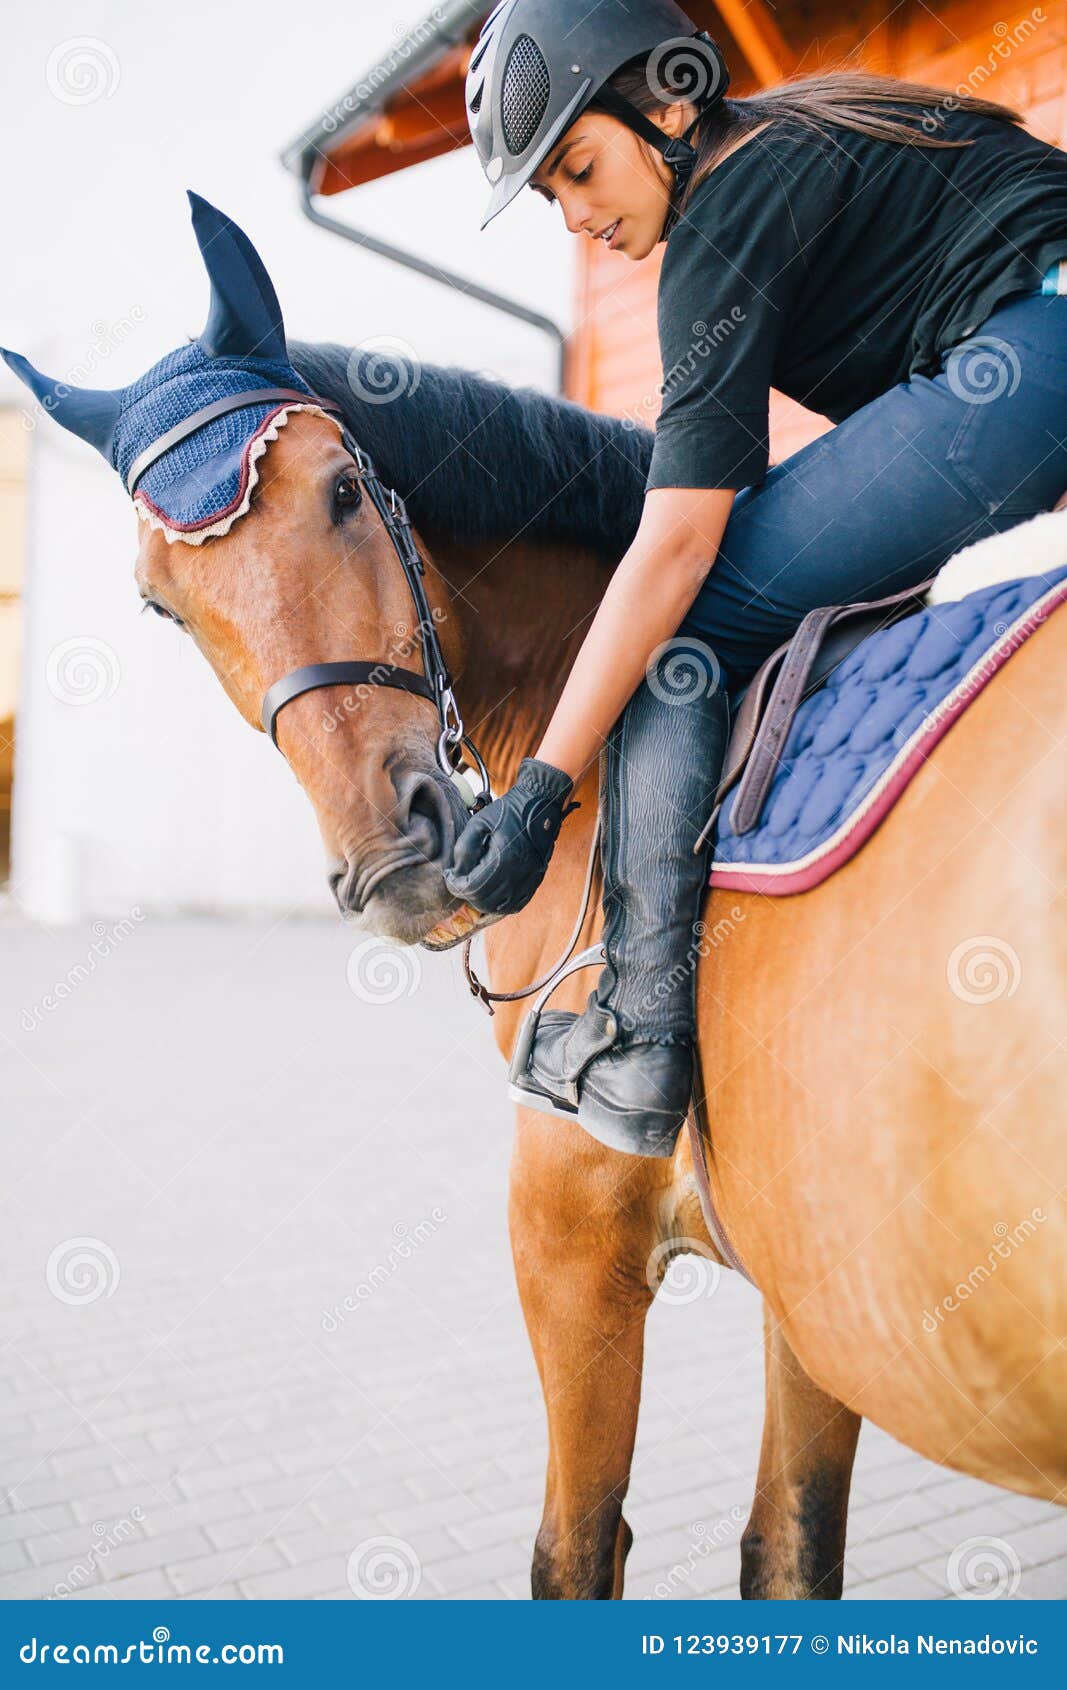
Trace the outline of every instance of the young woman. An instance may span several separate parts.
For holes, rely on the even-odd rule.
[[[540,884],[576,779],[600,752],[606,965],[582,1015],[548,1012],[518,1041],[511,1093],[530,1105],[573,1118],[604,1143],[640,1154],[670,1154],[688,1108],[695,1031],[694,936],[708,865],[693,849],[721,770],[730,698],[812,607],[891,594],[923,579],[963,544],[1051,507],[1067,486],[1067,261],[1067,155],[1026,134],[1016,113],[988,102],[856,71],[819,75],[732,101],[719,49],[669,0],[503,0],[485,24],[467,76],[471,135],[493,189],[486,223],[526,184],[560,207],[568,228],[641,262],[666,240],[657,303],[664,382],[640,528],[607,588],[535,757],[523,759],[514,786],[470,821],[457,843],[448,886],[480,910],[507,914],[522,908]],[[768,399],[772,385],[838,425],[806,448],[768,468]]]

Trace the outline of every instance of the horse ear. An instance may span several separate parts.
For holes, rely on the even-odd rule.
[[[98,390],[72,387],[64,381],[48,378],[34,368],[25,357],[0,347],[0,355],[12,371],[32,392],[47,412],[66,429],[91,444],[111,463],[115,428],[121,411],[122,390]]]
[[[208,321],[198,343],[209,356],[254,357],[275,361],[288,361],[284,325],[276,293],[265,268],[250,240],[231,219],[190,190],[188,195],[192,211],[193,227],[211,284],[211,300]]]

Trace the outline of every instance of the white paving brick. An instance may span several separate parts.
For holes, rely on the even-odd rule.
[[[854,1581],[844,1591],[844,1597],[852,1599],[884,1599],[927,1600],[939,1598],[943,1593],[934,1581],[917,1568],[909,1568],[874,1579]]]
[[[33,1537],[64,1529],[73,1522],[73,1513],[66,1502],[52,1504],[41,1509],[7,1513],[0,1515],[0,1545],[12,1541],[30,1541]]]
[[[135,1600],[140,1601],[173,1599],[175,1593],[172,1584],[164,1572],[156,1567],[107,1583],[97,1595],[107,1595],[119,1600]]]
[[[244,1595],[255,1600],[289,1600],[322,1597],[355,1600],[346,1582],[346,1556],[334,1556],[307,1562],[299,1567],[238,1580],[238,1585]]]
[[[26,1545],[17,1541],[0,1542],[0,1575],[14,1572],[26,1568],[31,1564]]]
[[[43,1179],[25,1178],[5,1218],[0,1261],[9,1290],[0,1319],[0,1467],[0,1598],[48,1596],[94,1545],[93,1528],[143,1513],[135,1538],[116,1549],[75,1600],[147,1600],[178,1596],[352,1600],[345,1573],[350,1550],[377,1536],[404,1538],[422,1563],[421,1598],[528,1600],[530,1553],[541,1515],[547,1439],[540,1389],[519,1309],[507,1244],[506,1191],[511,1121],[490,1023],[474,1019],[457,958],[425,958],[418,1001],[376,1009],[355,1000],[345,981],[352,933],[308,921],[156,922],[65,1010],[64,1040],[48,1047],[49,1074],[61,1092],[103,1100],[108,1134],[69,1134]],[[681,1599],[713,1602],[737,1595],[738,1538],[755,1492],[763,1391],[759,1296],[726,1274],[710,1305],[656,1306],[648,1320],[646,1388],[626,1514],[636,1533],[627,1593],[640,1600],[682,1566]],[[845,1586],[851,1596],[947,1595],[947,1556],[964,1535],[1003,1537],[1021,1559],[1020,1596],[1067,1597],[1067,1514],[929,1464],[869,1424],[859,1441]],[[58,1238],[95,1234],[113,1242],[124,1268],[116,1295],[90,1309],[69,1309],[45,1293],[41,1267]],[[438,1204],[448,1221],[330,1334],[321,1320],[386,1260],[398,1227],[412,1228]],[[53,978],[59,940],[18,922],[4,926],[5,953],[16,975]],[[174,1070],[129,1034],[149,987],[158,1024],[175,1026],[198,1060]],[[19,1078],[19,1108],[50,1132],[66,1118]],[[711,1554],[695,1553],[695,1526],[726,1520],[735,1506],[743,1517]],[[459,1089],[419,1083],[419,1071],[454,1072],[462,1045],[477,1052]],[[292,1058],[294,1025],[318,1040]],[[398,1099],[397,1072],[412,1075],[406,1099]]]
[[[436,1562],[424,1570],[425,1582],[445,1596],[453,1596],[456,1591],[482,1581],[488,1585],[498,1579],[516,1575],[529,1567],[529,1548],[509,1540],[489,1549]]]
[[[1024,1570],[1020,1586],[1020,1595],[1031,1600],[1041,1599],[1062,1601],[1067,1600],[1067,1561],[1062,1557]]]
[[[179,1596],[199,1596],[207,1593],[224,1581],[236,1582],[237,1578],[249,1578],[285,1567],[286,1562],[276,1547],[268,1542],[242,1548],[236,1547],[227,1551],[169,1563],[169,1575]]]
[[[204,1529],[211,1542],[221,1551],[262,1538],[273,1539],[280,1533],[290,1531],[294,1533],[322,1531],[322,1523],[317,1517],[310,1504],[294,1504],[287,1508],[259,1511],[249,1509],[241,1515],[207,1524]]]

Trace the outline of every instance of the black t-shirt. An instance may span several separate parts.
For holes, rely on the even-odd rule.
[[[836,422],[913,374],[934,375],[944,352],[974,330],[1007,295],[1038,288],[1049,263],[1067,255],[1067,154],[1007,122],[954,109],[938,134],[947,139],[975,138],[969,148],[937,149],[875,139],[835,125],[814,132],[791,119],[778,120],[732,153],[697,189],[666,244],[657,298],[663,396],[647,487],[739,488],[762,480],[768,467],[769,393],[771,386]]]

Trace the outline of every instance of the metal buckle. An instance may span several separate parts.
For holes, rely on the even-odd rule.
[[[696,160],[696,150],[689,142],[680,137],[673,137],[664,149],[662,155],[666,163],[677,169],[684,169],[687,165],[691,172]]]

